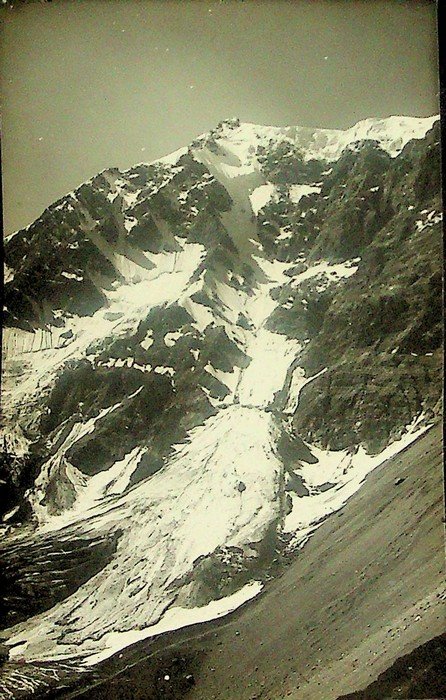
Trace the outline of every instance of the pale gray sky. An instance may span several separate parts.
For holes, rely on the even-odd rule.
[[[128,167],[136,162],[153,160],[183,145],[231,115],[262,124],[346,127],[365,117],[398,114],[425,116],[438,112],[436,13],[435,3],[414,0],[132,0],[55,0],[47,4],[37,2],[12,9],[1,8],[2,46],[1,60],[3,137],[2,143],[5,234],[30,223],[53,201],[107,166]]]

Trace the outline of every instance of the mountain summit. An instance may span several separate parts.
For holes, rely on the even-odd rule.
[[[441,408],[441,219],[438,118],[391,117],[365,120],[344,131],[295,127],[267,127],[228,119],[184,148],[153,163],[105,170],[49,207],[33,224],[9,237],[5,244],[6,262],[3,394],[4,425],[1,479],[4,539],[3,607],[12,658],[25,660],[23,673],[36,688],[46,675],[35,663],[51,664],[62,680],[66,661],[87,668],[137,640],[225,614],[256,595],[312,533],[358,489],[368,472],[426,431]]]

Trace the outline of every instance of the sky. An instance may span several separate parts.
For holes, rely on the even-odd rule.
[[[194,138],[230,116],[261,124],[346,128],[363,118],[396,115],[429,116],[438,112],[438,64],[435,2],[410,0],[55,0],[47,4],[39,2],[0,8],[1,36],[0,74],[2,105],[2,164],[4,227],[6,235],[32,222],[51,203],[106,167],[128,168],[134,163],[151,161],[189,143]]]

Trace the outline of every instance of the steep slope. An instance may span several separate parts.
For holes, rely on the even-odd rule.
[[[439,140],[436,119],[393,118],[367,121],[345,132],[255,126],[230,120],[159,163],[103,172],[48,209],[33,225],[9,238],[5,245],[7,262],[5,352],[2,397],[6,419],[1,474],[4,497],[4,619],[13,658],[24,659],[23,675],[33,687],[36,661],[92,665],[134,641],[193,622],[222,615],[257,594],[277,568],[277,560],[300,547],[329,514],[339,509],[360,485],[368,472],[421,435],[439,409],[441,364],[438,295],[441,290],[440,258]],[[90,553],[82,577],[74,572]]]
[[[439,697],[443,694],[446,683],[445,673],[446,647],[446,635],[442,634],[422,645],[412,652],[397,660],[390,669],[380,675],[378,679],[364,690],[343,696],[342,700],[380,700],[384,696],[389,698],[406,697],[428,698]]]
[[[329,700],[356,690],[355,698],[390,697],[389,687],[378,683],[376,696],[359,691],[394,663],[402,670],[404,682],[394,685],[399,691],[397,696],[409,700],[415,697],[439,698],[435,683],[428,685],[425,694],[411,693],[420,671],[419,664],[395,660],[444,630],[444,560],[442,546],[444,542],[441,428],[436,426],[404,451],[379,467],[367,477],[365,484],[335,516],[325,521],[282,576],[270,582],[256,600],[220,621],[207,623],[134,645],[99,665],[94,675],[77,681],[58,697],[100,700],[110,697],[178,700],[182,698],[225,700],[239,699],[278,700],[283,698]]]

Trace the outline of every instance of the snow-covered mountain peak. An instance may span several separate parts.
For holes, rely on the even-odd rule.
[[[221,121],[216,127],[196,137],[189,146],[181,148],[162,158],[152,161],[149,165],[159,165],[167,168],[177,166],[180,159],[188,153],[195,156],[204,149],[209,149],[221,158],[225,158],[230,167],[242,168],[236,175],[241,175],[261,170],[258,160],[259,153],[266,151],[273,152],[279,149],[282,156],[287,145],[301,154],[303,161],[318,160],[330,163],[337,160],[345,149],[352,147],[358,142],[372,140],[393,157],[400,153],[406,144],[413,139],[421,139],[439,118],[437,115],[423,118],[402,116],[392,116],[384,118],[370,118],[362,120],[345,129],[334,129],[297,126],[272,126],[240,121],[237,117]]]
[[[251,161],[253,150],[261,146],[272,146],[284,142],[288,142],[302,149],[305,161],[311,158],[335,161],[349,144],[363,140],[374,140],[393,157],[398,154],[410,139],[421,139],[439,118],[439,115],[424,118],[400,116],[392,116],[385,118],[370,118],[362,120],[345,130],[296,126],[275,127],[244,122],[235,119],[220,123],[218,127],[209,133],[217,140],[227,141],[237,148],[237,154],[244,164]]]

